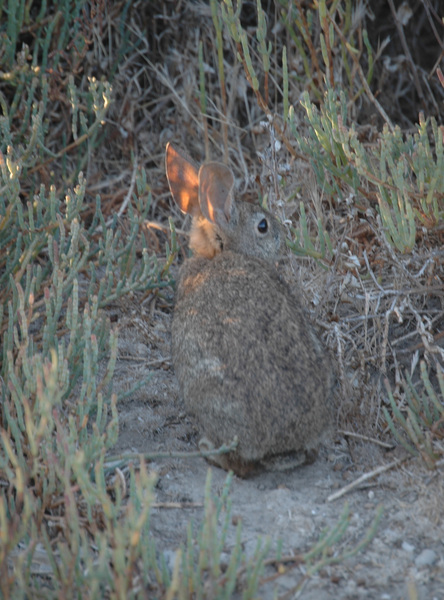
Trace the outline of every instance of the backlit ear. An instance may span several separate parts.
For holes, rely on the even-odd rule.
[[[180,152],[169,142],[166,147],[166,154],[165,161],[167,178],[172,196],[182,212],[187,213],[193,216],[197,216],[201,214],[198,197],[198,170],[191,159],[184,152]]]
[[[211,162],[203,164],[198,172],[199,188],[199,201],[201,212],[206,218],[222,227],[228,223],[231,217],[232,201],[232,191],[234,184],[234,177],[230,169],[221,163],[215,162]]]

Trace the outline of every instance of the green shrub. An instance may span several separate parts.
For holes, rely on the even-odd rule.
[[[277,139],[283,143],[292,156],[310,161],[319,185],[328,199],[362,196],[369,205],[377,208],[385,234],[390,244],[402,253],[411,252],[415,244],[418,225],[432,230],[440,226],[444,213],[444,159],[443,148],[444,126],[439,126],[434,118],[426,119],[420,114],[416,133],[403,135],[399,127],[394,127],[369,88],[374,66],[374,56],[365,30],[358,19],[353,19],[353,5],[350,1],[334,2],[329,8],[324,0],[315,10],[305,9],[300,2],[289,3],[281,0],[281,22],[286,28],[303,64],[308,89],[302,95],[301,104],[305,111],[309,135],[300,134],[299,120],[294,117],[298,108],[290,104],[290,89],[298,79],[288,73],[289,48],[282,46],[282,70],[275,69],[276,86],[282,97],[282,114],[280,118],[270,109],[269,84],[271,44],[266,42],[266,18],[260,2],[257,3],[257,28],[254,36],[249,36],[241,24],[241,3],[235,10],[231,0],[225,0],[219,4],[213,0],[212,5],[213,20],[218,31],[224,26],[236,49],[237,55],[260,108],[266,115]],[[350,124],[349,107],[354,105],[363,93],[383,117],[386,124],[375,143],[364,144],[356,127]],[[306,254],[315,258],[331,258],[331,246],[323,224],[317,221],[317,230],[309,234],[305,212],[301,210],[301,232],[290,246],[298,254]],[[220,87],[224,96],[225,76],[223,62],[219,58],[218,65]],[[340,71],[348,84],[337,90],[333,73]],[[322,61],[316,50],[316,36],[319,31]],[[222,41],[220,32],[216,39],[220,56]],[[256,63],[251,59],[254,51],[257,57]],[[367,66],[366,76],[363,65]]]
[[[417,133],[404,136],[398,126],[392,130],[385,125],[378,144],[367,146],[360,141],[356,127],[348,125],[347,101],[344,93],[328,90],[320,111],[311,103],[306,92],[301,103],[305,109],[310,126],[309,137],[305,138],[299,135],[293,119],[294,112],[289,113],[293,133],[305,154],[309,157],[319,183],[329,195],[343,198],[351,188],[356,196],[362,194],[374,204],[378,203],[382,224],[389,242],[402,253],[411,251],[415,245],[417,226],[422,225],[431,229],[436,228],[441,222],[444,215],[444,157],[443,146],[444,126],[438,126],[434,117],[428,123],[421,117]]]
[[[143,549],[133,536],[142,531],[148,515],[147,499],[155,480],[141,468],[131,474],[131,502],[124,501],[118,483],[113,484],[115,501],[107,488],[110,470],[104,463],[105,453],[116,443],[118,431],[117,399],[112,390],[112,379],[117,353],[117,337],[103,308],[130,292],[157,290],[170,284],[168,270],[173,254],[162,268],[141,234],[151,205],[144,170],[140,170],[126,211],[128,224],[125,235],[116,218],[105,220],[99,196],[92,207],[85,196],[86,183],[80,169],[97,143],[112,96],[109,82],[73,76],[76,62],[86,49],[81,15],[86,3],[60,2],[56,14],[43,2],[39,14],[32,2],[11,3],[0,8],[7,16],[7,27],[2,33],[6,51],[1,55],[0,124],[0,364],[1,386],[0,427],[0,477],[7,485],[0,490],[0,594],[3,598],[84,596],[101,598],[110,587],[110,563],[115,562],[115,590],[122,598],[133,583],[128,574]],[[54,96],[71,106],[71,116],[55,147],[52,127],[58,116]],[[15,54],[32,22],[33,48],[25,45]],[[71,72],[62,82],[57,69],[68,68]],[[41,555],[49,570],[35,569]],[[99,561],[98,573],[92,566]],[[136,545],[134,557],[129,550]]]
[[[431,469],[435,469],[438,461],[442,461],[444,453],[442,445],[444,438],[444,372],[438,367],[436,374],[439,392],[436,392],[432,384],[424,361],[421,361],[421,382],[422,390],[418,391],[408,374],[403,385],[404,402],[396,401],[387,383],[390,412],[387,407],[383,407],[384,414],[391,431],[402,446],[406,448],[412,455],[421,457],[425,465]]]

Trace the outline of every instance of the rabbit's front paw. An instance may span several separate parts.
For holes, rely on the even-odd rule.
[[[228,471],[233,471],[238,476],[244,478],[256,474],[259,464],[255,462],[245,461],[240,458],[236,452],[228,452],[230,453],[208,456],[205,457],[209,463],[222,469]],[[216,449],[212,441],[205,436],[199,440],[199,450],[202,452],[210,452]]]
[[[213,465],[221,468],[225,470],[228,470],[226,454],[219,454],[221,455],[213,454],[215,455],[205,457],[208,462]],[[205,436],[198,441],[199,450],[204,453],[209,452],[216,450],[216,447],[212,441]]]

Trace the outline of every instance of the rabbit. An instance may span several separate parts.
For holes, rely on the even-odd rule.
[[[176,285],[176,298],[172,324],[172,362],[186,409],[197,421],[204,436],[200,444],[201,448],[210,449],[237,438],[238,444],[235,450],[214,459],[217,465],[245,478],[274,463],[276,458],[290,454],[298,457],[312,456],[331,429],[334,374],[330,359],[299,301],[276,271],[276,263],[282,256],[285,246],[284,229],[274,216],[262,208],[233,198],[234,176],[226,165],[209,161],[198,168],[187,155],[168,143],[166,150],[166,171],[171,193],[180,210],[192,216],[189,246],[194,255],[182,263]]]

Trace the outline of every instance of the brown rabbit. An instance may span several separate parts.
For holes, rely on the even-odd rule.
[[[196,418],[205,437],[202,442],[207,448],[229,442],[237,435],[238,445],[235,451],[217,457],[217,464],[242,476],[250,474],[262,466],[273,463],[278,455],[297,454],[315,450],[331,426],[332,412],[330,397],[334,378],[330,360],[298,300],[276,273],[274,265],[284,249],[284,232],[280,224],[268,211],[248,203],[233,201],[234,176],[226,166],[215,162],[204,163],[199,170],[189,158],[168,143],[166,150],[166,171],[172,195],[179,208],[193,217],[189,245],[195,256],[184,261],[179,273],[172,329],[172,355],[174,367],[187,410]]]

